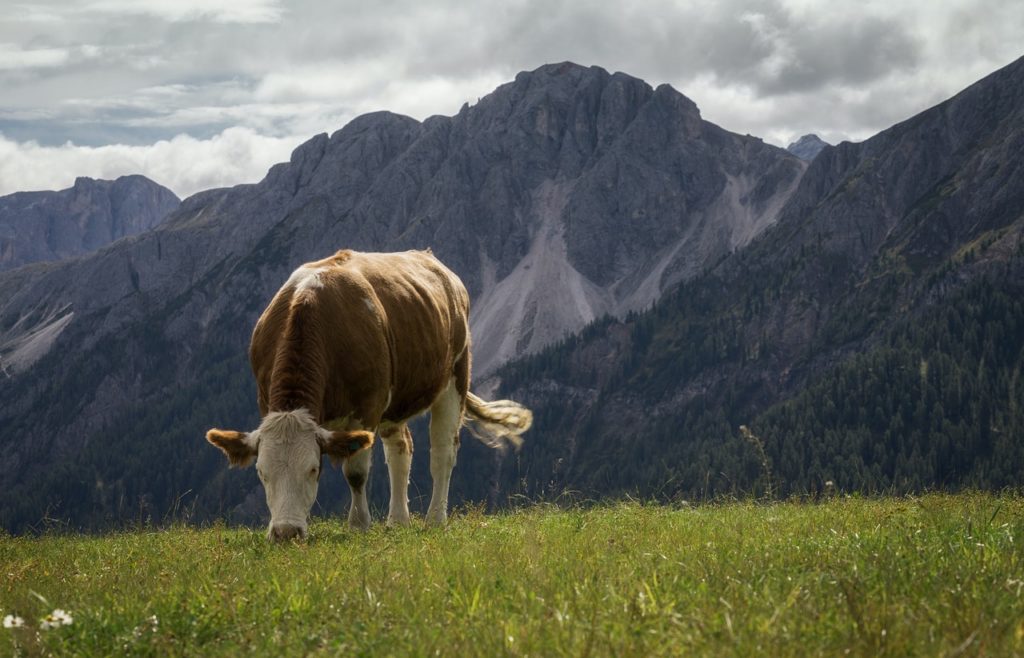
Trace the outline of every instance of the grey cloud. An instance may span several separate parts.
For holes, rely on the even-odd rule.
[[[69,52],[67,62],[51,67],[0,69],[0,130],[10,139],[56,145],[66,141],[95,146],[111,143],[142,145],[183,133],[205,140],[235,125],[271,138],[336,130],[356,112],[385,108],[422,118],[430,113],[451,113],[519,72],[547,62],[569,60],[629,73],[656,85],[666,81],[695,100],[707,118],[731,130],[761,135],[780,144],[811,129],[825,136],[863,138],[937,101],[1020,54],[1017,42],[1024,23],[1024,4],[1016,0],[955,0],[955,6],[928,0],[821,4],[781,0],[725,0],[714,3],[676,0],[612,3],[597,0],[413,1],[298,0],[262,2],[250,17],[271,22],[225,22],[215,0],[206,13],[196,10],[201,0],[166,1],[128,13],[114,11],[130,0],[102,0],[104,11],[88,11],[89,1],[40,0],[11,6],[11,20],[0,23],[0,45]]]
[[[753,80],[759,90],[767,94],[786,93],[815,90],[827,85],[860,85],[905,69],[913,69],[919,62],[920,50],[916,40],[900,27],[870,16],[852,24],[831,23],[809,29],[805,26],[791,26],[785,44],[792,48],[793,55],[775,76]]]
[[[529,0],[499,12],[475,3],[460,11],[433,4],[414,10],[412,19],[427,26],[409,41],[393,43],[409,55],[409,72],[416,74],[471,75],[485,66],[502,66],[511,72],[543,63],[568,59],[663,80],[686,80],[702,75],[714,75],[727,84],[746,84],[764,96],[814,90],[829,84],[862,84],[919,63],[920,46],[904,26],[867,14],[853,18],[822,11],[810,21],[797,18],[780,0],[753,2],[680,3],[662,0],[624,7],[612,3]],[[398,35],[372,23],[369,34],[394,41]],[[452,11],[457,17],[444,23],[430,20],[431,15]],[[765,66],[777,59],[778,67]]]

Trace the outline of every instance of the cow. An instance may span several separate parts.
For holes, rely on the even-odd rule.
[[[205,438],[224,453],[232,466],[243,467],[255,463],[271,515],[267,536],[272,541],[306,537],[310,510],[315,499],[324,455],[341,467],[352,494],[347,523],[354,529],[367,529],[371,522],[366,489],[375,435],[382,441],[390,482],[389,526],[410,523],[407,492],[414,444],[406,422],[429,409],[430,469],[433,485],[426,521],[432,525],[446,525],[450,477],[456,462],[460,428],[466,420],[473,434],[493,447],[518,446],[533,420],[530,410],[506,399],[487,403],[470,391],[471,360],[468,292],[459,278],[427,250],[398,253],[361,253],[344,249],[327,258],[299,266],[273,298],[253,329],[249,355],[258,390],[261,425],[251,433],[210,429]]]

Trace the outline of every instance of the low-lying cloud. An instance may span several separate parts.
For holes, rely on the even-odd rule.
[[[335,0],[13,0],[0,23],[0,130],[4,148],[18,155],[18,168],[0,163],[1,191],[102,171],[120,171],[124,162],[145,164],[181,195],[209,186],[259,179],[272,152],[283,154],[317,132],[334,132],[360,113],[388,110],[422,119],[431,114],[452,114],[522,71],[565,60],[632,74],[654,84],[669,83],[696,102],[705,118],[735,132],[754,134],[781,146],[810,131],[832,142],[865,138],[936,103],[1019,56],[1024,4],[1018,0],[865,0],[855,3],[822,3],[815,0],[657,0],[620,4],[594,0],[435,0],[431,2]],[[220,169],[195,166],[189,155],[200,152],[212,163],[230,144],[250,160],[228,162]],[[191,168],[171,173],[152,153]],[[86,166],[91,169],[52,173],[52,168]]]
[[[273,164],[288,160],[291,152],[304,138],[298,136],[270,137],[258,134],[247,128],[236,127],[227,129],[209,139],[197,139],[184,134],[145,146],[113,145],[94,147],[69,144],[58,146],[43,146],[33,142],[15,142],[0,135],[0,195],[27,190],[55,190],[70,187],[76,176],[111,179],[130,174],[141,174],[169,188],[183,198],[202,190],[260,181]]]

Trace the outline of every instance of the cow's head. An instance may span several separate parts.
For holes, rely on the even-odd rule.
[[[308,411],[301,409],[293,411],[269,413],[256,431],[248,433],[211,429],[206,436],[207,440],[224,452],[232,466],[244,467],[255,461],[258,474],[264,487],[271,518],[267,538],[276,541],[306,536],[310,511],[317,493],[322,457],[326,453],[336,464],[372,444],[374,434],[367,431],[330,431],[319,426]]]

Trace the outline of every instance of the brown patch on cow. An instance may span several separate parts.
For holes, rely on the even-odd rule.
[[[317,272],[321,286],[296,291],[295,286],[284,286],[275,296],[255,327],[249,354],[258,385],[261,414],[306,407],[318,422],[341,417],[359,418],[364,427],[375,427],[383,420],[398,423],[426,410],[448,384],[458,359],[468,353],[468,295],[457,277],[428,252],[362,253],[343,250],[325,259],[301,266]]]
[[[372,432],[360,430],[356,431],[339,431],[331,432],[329,436],[321,441],[321,452],[331,458],[332,462],[337,465],[357,452],[372,446],[374,436]]]
[[[227,457],[231,466],[247,466],[256,457],[257,451],[245,441],[247,435],[241,432],[212,429],[206,433],[206,440],[221,450]]]
[[[273,378],[269,391],[271,409],[277,411],[289,411],[301,408],[312,410],[318,408],[327,376],[327,364],[323,356],[323,337],[326,330],[323,314],[319,311],[314,289],[308,289],[292,297],[287,321],[274,359]]]

